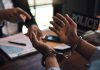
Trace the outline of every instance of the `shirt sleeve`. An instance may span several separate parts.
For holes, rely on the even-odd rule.
[[[21,8],[28,13],[31,17],[31,19],[26,19],[25,23],[24,24],[27,28],[31,26],[32,25],[37,25],[35,18],[31,12],[28,2],[28,0],[22,0],[17,2],[21,2],[18,4],[20,4],[20,8]]]
[[[99,46],[96,50],[96,51],[93,55],[91,59],[90,66],[91,67],[87,70],[100,70],[100,48]]]
[[[91,58],[91,62],[95,61],[96,60],[100,60],[100,47],[97,47],[95,52]]]
[[[62,70],[60,68],[56,67],[51,67],[46,70]]]

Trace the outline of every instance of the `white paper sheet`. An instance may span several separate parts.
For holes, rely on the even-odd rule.
[[[17,57],[20,56],[24,55],[38,51],[32,46],[32,45],[28,37],[21,33],[11,36],[3,38],[0,38],[0,45],[2,50],[12,59]],[[15,44],[10,43],[7,41],[10,41],[20,43],[25,43],[26,45],[27,46],[23,46]],[[18,51],[16,54],[17,49]],[[7,48],[2,48],[5,47]],[[11,52],[9,51],[12,50]],[[15,53],[14,51],[15,49]],[[11,49],[11,47],[12,47],[12,48]],[[22,51],[22,49],[23,49],[23,50]],[[14,53],[11,53],[12,52]]]

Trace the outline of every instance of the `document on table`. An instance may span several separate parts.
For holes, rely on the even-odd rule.
[[[26,55],[27,54],[36,52],[37,50],[33,47],[31,42],[29,38],[23,34],[21,33],[7,37],[3,38],[0,38],[0,47],[3,52],[7,54],[10,58],[11,59],[16,58],[20,56]],[[12,42],[13,42],[13,43],[12,44]]]

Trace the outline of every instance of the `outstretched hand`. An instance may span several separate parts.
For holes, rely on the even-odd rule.
[[[53,17],[53,21],[49,22],[54,26],[52,27],[48,27],[59,36],[62,42],[71,46],[73,46],[76,42],[78,38],[77,31],[77,26],[75,22],[67,15],[64,16],[58,13],[59,14],[55,14],[57,15]]]
[[[32,43],[33,47],[37,49],[38,51],[44,55],[45,55],[51,51],[54,51],[54,49],[48,46],[39,40],[38,39],[35,33],[33,31],[33,34],[32,32],[30,36],[29,34],[29,37]]]

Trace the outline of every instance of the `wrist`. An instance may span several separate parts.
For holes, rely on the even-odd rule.
[[[46,68],[56,67],[59,68],[59,65],[57,60],[55,56],[51,56],[53,57],[47,57],[45,61]]]
[[[75,36],[77,37],[74,37],[72,47],[76,44],[79,42],[77,41],[81,38],[79,36]]]
[[[81,47],[82,37],[81,36],[77,38],[79,39],[76,40],[76,44],[75,42],[74,45],[72,47],[72,51],[79,49]]]
[[[73,37],[68,40],[71,40],[67,42],[69,42],[68,45],[72,47],[73,49],[73,47],[77,42],[79,38],[79,36],[74,36],[76,37]]]
[[[50,60],[53,58],[56,59],[56,53],[52,52],[50,52],[48,53],[44,55],[43,54],[42,61],[42,65],[45,66],[45,61]]]

